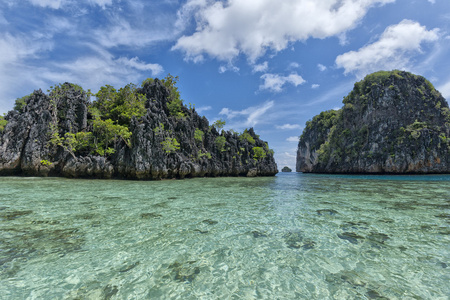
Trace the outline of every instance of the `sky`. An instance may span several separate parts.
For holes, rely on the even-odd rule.
[[[279,169],[287,165],[294,170],[298,140],[307,121],[322,111],[342,108],[342,100],[352,89],[355,82],[376,71],[397,69],[409,71],[428,78],[446,99],[450,99],[450,0],[226,0],[220,1],[198,0],[0,0],[0,115],[12,109],[15,99],[29,94],[39,88],[45,91],[55,84],[67,82],[75,83],[95,93],[106,84],[119,88],[129,83],[139,84],[146,78],[164,78],[168,73],[179,77],[178,87],[185,104],[193,103],[198,113],[207,117],[211,123],[218,119],[226,120],[225,128],[241,132],[246,128],[253,127],[275,152],[275,156]]]

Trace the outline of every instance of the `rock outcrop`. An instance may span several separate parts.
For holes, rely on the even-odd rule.
[[[195,109],[180,105],[175,116],[170,110],[171,96],[172,90],[157,79],[145,82],[142,88],[135,88],[135,94],[143,98],[143,113],[139,115],[133,114],[126,126],[119,126],[116,121],[100,119],[87,93],[78,86],[67,83],[60,85],[47,95],[39,90],[28,96],[20,108],[9,112],[3,119],[0,134],[0,175],[53,176],[93,178],[155,179],[209,176],[269,176],[277,174],[277,167],[273,157],[273,151],[250,129],[241,134],[221,130],[209,125],[207,118],[198,115]]]
[[[448,103],[427,79],[404,71],[385,72],[381,71],[367,76],[361,81],[356,83],[353,90],[343,101],[344,108],[323,112],[308,121],[299,141],[296,167],[297,172],[333,173],[415,174],[440,173],[450,173],[450,113]]]

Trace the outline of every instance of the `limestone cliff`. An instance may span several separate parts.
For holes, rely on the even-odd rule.
[[[104,87],[97,95],[97,101],[91,102],[88,94],[78,86],[67,83],[57,86],[48,95],[39,90],[15,103],[17,107],[0,120],[0,175],[60,176],[71,177],[98,178],[152,179],[195,177],[202,176],[269,176],[278,173],[272,151],[251,128],[242,134],[226,131],[221,131],[219,127],[210,126],[207,119],[198,115],[194,108],[183,105],[174,98],[175,89],[168,86],[164,80],[152,79],[143,83],[142,87],[128,86],[118,91],[109,86]],[[111,98],[115,99],[113,105]]]
[[[344,106],[340,110],[323,112],[308,122],[300,138],[298,146],[296,170],[300,172],[333,173],[384,173],[401,174],[450,173],[450,113],[448,103],[426,78],[401,71],[385,72],[381,71],[367,76],[361,81],[356,83],[352,92],[343,100]]]

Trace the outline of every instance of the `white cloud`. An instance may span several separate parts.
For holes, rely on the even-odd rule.
[[[316,89],[320,87],[320,85],[318,84],[312,84],[311,87],[312,89]]]
[[[351,51],[338,56],[336,59],[336,65],[340,68],[345,68],[344,74],[355,73],[358,77],[362,77],[366,74],[383,69],[389,70],[394,69],[403,69],[408,67],[411,57],[416,53],[421,53],[421,44],[427,42],[432,42],[438,40],[438,29],[428,30],[417,22],[409,20],[403,20],[398,24],[387,27],[386,29],[377,41],[361,48],[357,51]]]
[[[248,127],[248,126],[252,127],[261,122],[263,115],[270,109],[274,106],[274,101],[268,101],[259,106],[253,107],[249,107],[240,111],[235,111],[228,108],[224,108],[220,111],[219,115],[225,115],[228,119],[232,119],[240,117],[244,117],[247,119],[241,123],[243,126]]]
[[[60,9],[61,7],[66,1],[62,0],[29,0],[30,3],[36,6],[45,7],[43,8],[48,7],[54,9]]]
[[[280,169],[286,166],[290,167],[293,171],[295,171],[296,157],[296,155],[292,153],[296,153],[296,149],[290,149],[287,151],[283,151],[281,152],[275,151],[275,158],[278,165]],[[289,145],[293,145],[290,142]]]
[[[32,67],[28,65],[25,61],[28,58],[35,58],[47,51],[52,49],[52,43],[33,40],[28,37],[20,36],[15,36],[8,34],[0,35],[0,69],[3,72],[0,72],[0,111],[5,112],[11,108],[10,102],[16,98],[15,92],[19,89],[23,91],[24,87],[33,88],[29,86],[38,79],[42,75],[38,72],[31,72]],[[25,93],[29,93],[32,91],[28,91]]]
[[[291,64],[290,62],[288,69],[296,69],[300,67],[300,64],[296,63],[297,62],[292,62]]]
[[[323,71],[327,70],[327,67],[321,64],[318,64],[317,66],[319,70],[323,72]]]
[[[45,8],[60,9],[62,9],[64,5],[77,3],[75,1],[67,0],[28,0],[31,4],[37,6]],[[105,9],[107,5],[112,5],[113,0],[85,0],[85,2],[87,2],[92,5],[97,5]],[[83,1],[78,1],[81,2]]]
[[[212,107],[210,106],[200,106],[202,107],[195,108],[196,112],[200,114],[201,113],[205,111],[208,111],[212,109]]]
[[[297,142],[299,141],[299,137],[297,136],[290,136],[292,137],[288,137],[286,140],[286,141],[291,142]]]
[[[86,89],[98,90],[100,86],[107,84],[122,86],[131,82],[137,83],[149,72],[153,75],[160,74],[164,69],[158,64],[152,64],[141,61],[136,57],[130,59],[125,57],[116,58],[111,53],[96,46],[90,46],[95,53],[74,59],[63,63],[59,62],[48,62],[44,65],[38,57],[52,48],[50,45],[8,35],[0,37],[0,68],[2,72],[0,76],[0,111],[4,112],[12,108],[13,99],[30,93],[34,89],[47,87],[54,84],[66,81],[79,84]],[[37,59],[37,64],[29,62],[33,59]],[[24,90],[25,87],[32,90]]]
[[[276,125],[275,127],[278,129],[286,130],[301,129],[302,127],[301,125],[297,124],[285,124],[283,125]]]
[[[273,92],[281,92],[283,87],[286,83],[289,83],[295,86],[301,85],[302,84],[306,82],[301,76],[296,73],[293,73],[287,76],[283,76],[276,74],[272,74],[268,73],[263,75],[260,78],[264,80],[264,84],[260,85],[259,89],[262,90],[269,90]]]
[[[186,11],[192,12],[188,15],[194,15],[197,26],[193,34],[180,37],[172,49],[183,51],[188,59],[197,60],[205,54],[220,60],[230,61],[243,52],[252,63],[269,49],[273,51],[280,51],[287,48],[291,42],[313,38],[324,38],[338,35],[351,29],[360,21],[372,6],[394,2],[396,0],[329,0],[325,1],[309,0],[300,1],[296,0],[275,1],[271,0],[234,0],[225,2],[219,1],[189,1],[180,11],[179,15],[184,15]],[[192,13],[193,6],[197,9],[197,13]]]
[[[116,85],[124,85],[131,82],[137,83],[144,74],[150,71],[152,76],[159,74],[163,72],[162,66],[155,64],[149,64],[141,61],[136,57],[129,59],[125,57],[116,58],[108,52],[103,51],[95,55],[81,57],[73,61],[66,63],[60,63],[51,67],[53,68],[41,76],[50,80],[54,77],[59,80],[64,79],[81,85],[86,88],[90,88],[94,90],[105,84]],[[63,72],[64,76],[59,75]]]
[[[433,4],[435,4],[435,0],[429,0],[427,1]]]
[[[128,20],[123,19],[119,17],[116,17],[116,21],[112,20],[113,25],[108,27],[99,29],[93,32],[93,34],[98,42],[105,47],[110,48],[123,45],[126,46],[134,46],[141,47],[149,45],[151,43],[172,39],[174,32],[161,22],[161,27],[157,28],[141,26],[135,24],[131,24]]]
[[[226,64],[228,65],[221,65],[219,68],[219,73],[224,73],[228,71],[237,72],[235,73],[239,72],[240,69],[239,68],[235,66],[230,63]]]
[[[266,61],[261,64],[257,64],[253,66],[253,71],[254,73],[259,72],[266,72],[268,69],[268,62]]]
[[[104,9],[107,7],[105,6],[112,5],[113,0],[112,2],[112,0],[90,0],[88,1],[92,4],[95,4],[103,8]]]

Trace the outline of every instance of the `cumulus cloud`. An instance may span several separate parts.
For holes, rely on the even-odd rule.
[[[403,69],[408,67],[410,60],[413,55],[421,52],[421,46],[423,43],[436,41],[439,37],[438,33],[440,29],[427,30],[425,26],[422,26],[417,22],[409,20],[403,20],[398,24],[387,27],[378,40],[361,48],[357,51],[351,51],[338,56],[336,59],[336,65],[340,68],[345,68],[344,74],[353,73],[362,78],[365,74],[382,69]]]
[[[274,101],[268,101],[259,106],[249,107],[245,109],[238,111],[232,110],[228,108],[224,108],[220,111],[219,115],[225,115],[229,119],[240,118],[244,117],[246,119],[241,123],[245,127],[252,127],[261,122],[263,115],[270,109],[274,106]]]
[[[202,107],[195,108],[196,112],[200,114],[200,113],[211,110],[213,108],[210,106],[200,106]]]
[[[290,42],[305,40],[309,38],[324,38],[338,35],[354,27],[364,16],[372,6],[394,2],[396,0],[366,0],[362,1],[348,0],[330,0],[326,1],[308,0],[286,0],[282,1],[262,0],[205,1],[191,0],[181,10],[183,15],[186,11],[191,11],[193,6],[198,10],[194,15],[197,26],[193,34],[180,37],[172,49],[184,52],[187,59],[197,61],[203,59],[204,54],[220,60],[230,61],[242,53],[253,63],[269,49],[273,51],[280,51],[287,48]]]
[[[274,92],[281,92],[284,85],[288,83],[293,85],[296,86],[300,85],[306,82],[301,76],[296,73],[293,73],[287,76],[282,76],[278,74],[272,74],[268,73],[263,75],[260,78],[264,80],[264,84],[260,85],[259,89],[262,90],[268,90]]]
[[[266,72],[268,69],[268,62],[266,61],[260,64],[257,64],[253,66],[253,71],[254,73],[259,72]]]
[[[312,89],[316,89],[320,87],[320,85],[318,84],[312,84],[311,87]]]
[[[290,62],[288,69],[296,69],[300,67],[300,64],[296,63],[297,62],[292,62],[291,64]]]
[[[286,140],[286,141],[291,142],[297,142],[299,141],[299,137],[297,136],[290,136],[292,137],[288,137]]]
[[[278,129],[287,130],[300,129],[302,128],[301,125],[297,124],[285,124],[283,125],[276,125],[275,127]]]
[[[240,69],[232,64],[230,63],[226,64],[228,65],[221,65],[219,68],[219,73],[221,73],[221,74],[226,72],[229,71],[235,72],[239,72]]]
[[[318,64],[317,66],[319,70],[323,72],[323,71],[327,70],[327,67],[321,64]]]

